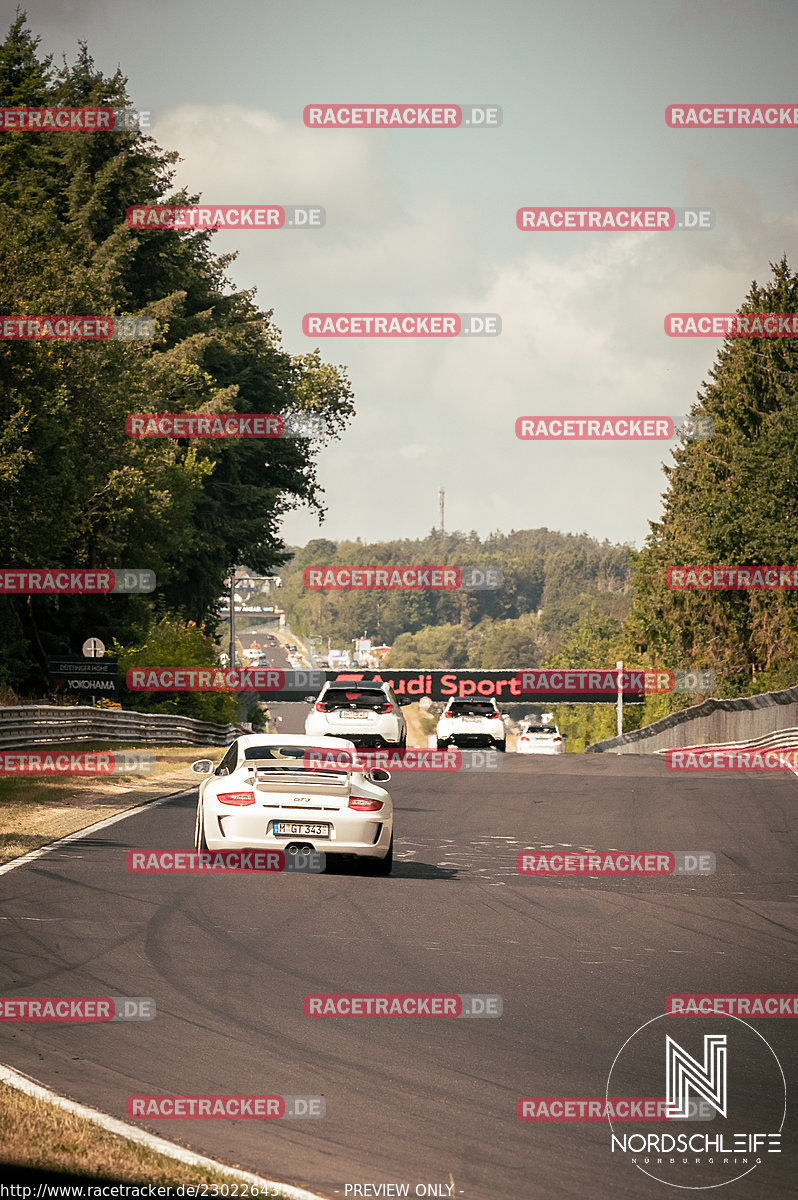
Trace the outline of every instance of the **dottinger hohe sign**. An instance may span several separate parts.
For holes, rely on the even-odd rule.
[[[64,691],[70,694],[82,694],[115,695],[117,690],[118,658],[109,656],[98,658],[69,656],[48,659],[48,668],[52,689],[57,692]]]

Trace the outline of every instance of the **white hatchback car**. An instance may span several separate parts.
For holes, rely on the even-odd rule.
[[[538,725],[528,722],[523,722],[520,727],[516,745],[517,754],[561,754],[565,752],[564,739],[556,725]]]
[[[501,751],[506,751],[506,730],[503,718],[494,699],[457,699],[451,698],[438,721],[436,729],[436,741],[438,750],[451,746],[465,747],[472,746],[494,747]]]
[[[355,757],[355,746],[350,740],[275,734],[248,734],[235,739],[216,768],[210,760],[197,760],[190,769],[209,776],[200,783],[195,829],[196,850],[253,849],[281,849],[285,852],[322,850],[327,856],[355,856],[366,872],[383,876],[391,874],[393,853],[393,813],[391,797],[379,784],[390,780],[390,773],[379,768],[365,773],[345,764],[322,768],[314,764],[321,753],[329,763],[330,751],[344,751],[342,758]]]
[[[409,703],[409,698],[397,698],[388,683],[338,680],[325,683],[305,721],[305,734],[319,738],[331,736],[344,737],[361,747],[380,747],[385,746],[402,748],[406,747],[407,727],[400,707]]]

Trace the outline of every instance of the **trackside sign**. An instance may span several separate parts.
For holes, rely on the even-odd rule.
[[[357,680],[389,683],[397,695],[418,698],[426,696],[433,701],[445,701],[451,698],[462,699],[495,699],[499,702],[511,703],[530,699],[530,691],[524,687],[530,682],[521,676],[531,674],[514,669],[482,671],[459,670],[441,671],[382,670],[376,671],[326,672],[329,681]],[[570,703],[617,702],[617,671],[611,673],[616,680],[607,690],[592,689],[583,693],[569,690],[565,693],[558,678],[550,685],[546,672],[534,671],[536,677],[534,695],[536,699],[566,701]],[[626,686],[630,681],[625,679],[624,703],[643,703],[644,697],[642,671],[640,680],[632,680],[633,687]]]

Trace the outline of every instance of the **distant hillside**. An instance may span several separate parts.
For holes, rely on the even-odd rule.
[[[568,631],[589,611],[621,622],[631,607],[632,548],[598,541],[585,534],[564,534],[543,528],[492,534],[483,541],[475,534],[431,532],[427,538],[368,544],[317,539],[293,551],[293,557],[282,569],[281,603],[293,628],[302,635],[315,634],[342,647],[366,631],[374,640],[393,645],[389,664],[438,667],[499,667],[516,664],[535,665],[560,649]],[[484,591],[323,591],[306,590],[303,581],[304,568],[314,565],[366,566],[439,565],[498,567],[504,576],[501,587]]]

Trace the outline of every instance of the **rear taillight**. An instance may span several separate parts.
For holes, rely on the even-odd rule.
[[[380,713],[392,713],[392,705],[389,701],[379,707],[376,711]]]
[[[246,806],[255,804],[256,798],[254,792],[248,791],[237,791],[239,792],[219,793],[217,796],[218,801],[223,804],[233,806]]]
[[[563,742],[561,737],[554,737],[553,739],[553,743],[555,744]]]
[[[327,707],[326,703],[322,702],[316,702],[315,707],[316,711],[321,712],[327,712]]]
[[[383,803],[378,800],[354,796],[350,796],[348,804],[349,808],[357,811],[366,812],[373,812],[377,811],[383,807]]]

